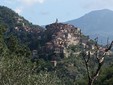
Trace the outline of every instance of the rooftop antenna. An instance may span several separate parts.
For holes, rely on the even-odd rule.
[[[109,44],[109,36],[107,39],[107,48]]]
[[[54,23],[58,23],[58,19],[56,17],[56,22]]]

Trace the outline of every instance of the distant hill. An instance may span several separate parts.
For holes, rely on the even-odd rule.
[[[113,26],[113,11],[106,9],[102,9],[104,10],[99,10],[93,11],[87,14],[86,14],[83,16],[77,19],[72,20],[65,22],[71,24],[78,27],[82,29],[83,33],[87,34],[88,35],[93,38],[98,36],[99,37],[99,41],[102,43],[106,43],[107,36],[108,38],[109,36],[110,40],[113,40],[113,28],[112,30]]]
[[[5,33],[6,35],[6,37],[10,35],[12,35],[17,36],[17,37],[20,41],[20,42],[25,44],[29,46],[30,49],[37,49],[39,41],[40,36],[44,33],[41,32],[43,32],[43,28],[41,26],[37,25],[33,25],[33,24],[22,17],[20,16],[12,10],[9,8],[2,6],[0,6],[0,23],[1,25],[5,25],[7,29],[7,32]]]

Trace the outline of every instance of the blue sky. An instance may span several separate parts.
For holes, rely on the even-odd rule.
[[[91,11],[96,10],[105,9],[109,9],[113,10],[113,0],[0,0],[0,5],[6,6],[12,9],[20,15],[34,24],[42,25],[49,24],[55,21],[56,18],[58,18],[60,22],[64,22],[70,20],[78,18]]]

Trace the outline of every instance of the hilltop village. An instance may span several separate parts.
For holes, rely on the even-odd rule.
[[[69,58],[68,57],[72,54],[77,55],[79,55],[80,51],[81,50],[77,50],[74,52],[73,53],[70,49],[71,45],[72,47],[76,46],[80,46],[77,48],[78,49],[84,48],[82,47],[84,46],[91,41],[88,36],[84,36],[82,33],[80,28],[75,27],[72,25],[62,23],[58,23],[57,19],[56,22],[46,26],[44,27],[46,28],[43,34],[45,35],[41,36],[40,35],[40,39],[41,39],[45,40],[45,44],[40,48],[42,49],[37,50],[33,50],[33,52],[35,58],[37,53],[38,54],[40,55],[38,56],[37,57],[41,58],[43,56],[44,59],[46,60],[50,60],[51,62],[55,62],[55,64],[57,60],[58,61],[65,57]],[[93,45],[91,45],[92,50],[93,49]],[[80,47],[81,45],[81,48],[79,48]]]

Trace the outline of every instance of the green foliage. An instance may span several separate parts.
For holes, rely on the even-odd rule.
[[[18,56],[20,56],[29,57],[31,53],[30,54],[30,49],[24,45],[19,43],[19,42],[16,36],[10,35],[9,37],[4,40],[6,40],[6,44],[8,48],[10,51],[10,53],[13,53],[17,55]]]
[[[43,60],[39,60],[38,63],[32,63],[30,59],[28,58],[30,55],[30,50],[25,45],[21,44],[20,43],[17,37],[16,37],[12,35],[6,37],[8,38],[4,38],[4,32],[3,27],[0,27],[0,85],[63,85],[63,84],[54,71],[52,72],[49,70],[52,68],[52,64],[51,66],[50,62],[46,62]],[[37,74],[38,69],[39,71]]]
[[[31,63],[31,61],[27,58],[23,57],[19,57],[15,55],[11,55],[9,56],[3,57],[0,61],[0,85],[62,85],[61,81],[54,72],[49,72],[41,71],[41,72],[37,74],[35,69],[36,69],[37,66],[36,63]]]
[[[45,60],[41,59],[37,59],[36,62],[31,62],[31,52],[30,50],[38,49],[42,46],[48,41],[52,39],[50,32],[45,33],[48,35],[42,34],[45,35],[41,38],[43,39],[38,39],[37,35],[38,36],[39,36],[36,32],[38,27],[39,29],[40,27],[36,25],[32,25],[32,23],[30,23],[22,17],[21,17],[13,11],[10,9],[6,7],[0,7],[0,53],[0,85],[87,85],[87,78],[85,66],[81,55],[77,55],[73,53],[77,52],[81,52],[79,51],[83,50],[83,45],[80,44],[76,45],[70,45],[67,50],[70,51],[70,55],[68,58],[60,57],[65,55],[61,54],[55,55],[57,56],[57,60],[59,60],[56,67],[53,67],[51,62],[49,61],[48,61],[51,56],[54,55],[53,52],[49,52],[47,56],[43,53],[40,54],[44,54],[40,57],[42,58],[46,58]],[[107,68],[104,68],[102,69],[105,69],[101,71],[101,75],[100,76],[95,83],[95,85],[113,85],[113,67],[111,66]],[[95,59],[92,57],[90,61],[90,65],[89,66],[94,69],[97,68]],[[26,32],[23,26],[23,22],[26,27],[32,28],[32,31],[30,32]],[[113,58],[111,57],[106,59],[108,60],[106,61],[110,61],[110,64],[108,63],[105,64],[105,67],[107,67],[109,65],[111,65]],[[89,36],[85,36],[83,35],[80,37],[84,40],[88,40],[89,38]],[[23,19],[24,20],[19,23],[17,23],[16,19],[19,18]],[[94,41],[90,39],[89,44],[94,44]],[[22,30],[17,31],[13,28],[17,27]],[[5,26],[7,26],[7,30],[6,28]],[[90,71],[93,72],[93,70]]]
[[[97,85],[113,85],[113,66],[110,66],[106,68],[102,68],[104,69],[102,70],[99,78],[97,79],[99,80],[94,83]]]
[[[84,74],[85,76],[86,71],[85,73],[85,68],[83,63],[81,57],[73,56],[69,56],[69,58],[66,58],[61,61],[59,61],[57,65],[56,70],[55,70],[58,76],[62,81],[63,83],[64,81],[65,85],[80,85],[78,84],[83,85],[81,84],[80,83],[80,82],[83,77]],[[85,80],[84,81],[85,83]]]
[[[6,34],[5,32],[5,37],[10,37],[8,36],[12,35],[16,36],[21,43],[28,45],[31,50],[38,49],[40,43],[37,37],[38,36],[39,36],[37,32],[40,31],[42,31],[42,29],[40,29],[41,27],[37,25],[34,25],[26,20],[22,17],[20,16],[12,10],[6,7],[2,6],[0,6],[0,24],[7,26],[8,27],[4,27],[8,29],[6,30],[5,28]],[[28,32],[24,29],[27,28],[31,29],[30,32]],[[19,30],[16,30],[15,27],[18,27]],[[23,25],[24,23],[25,27]],[[1,34],[1,29],[0,32]],[[4,30],[3,28],[2,30]]]
[[[0,24],[0,35],[3,35],[6,31],[6,29],[4,25],[2,24]]]
[[[80,79],[78,80],[77,80],[76,84],[79,85],[87,85],[87,83],[86,79]]]
[[[83,50],[83,46],[80,44],[76,45],[70,45],[68,48],[68,50],[71,50],[73,52],[80,52],[81,50],[82,48]]]
[[[4,26],[2,25],[0,25],[0,57],[5,55],[5,53],[6,55],[8,50],[6,45],[4,41],[4,34],[6,30]]]
[[[37,72],[44,71],[48,71],[46,72],[52,71],[54,67],[53,66],[51,62],[49,61],[44,61],[43,59],[39,59],[37,62],[37,67],[38,65],[37,70]]]
[[[18,41],[16,37],[12,35],[10,36],[6,39],[6,42],[9,50],[12,52],[16,51],[18,48],[17,48],[19,44],[18,45]]]

